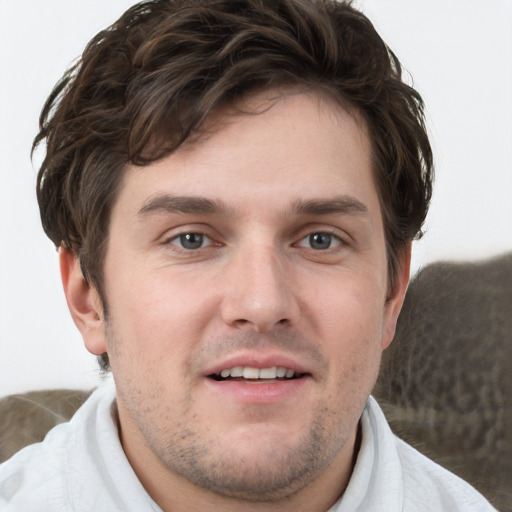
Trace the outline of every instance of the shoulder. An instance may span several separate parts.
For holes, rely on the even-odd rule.
[[[28,446],[0,465],[0,509],[5,512],[27,510],[36,510],[57,512],[74,509],[69,488],[72,481],[84,477],[88,458],[87,453],[88,447],[93,440],[94,424],[98,422],[98,410],[103,402],[113,399],[111,392],[102,389],[95,392],[79,410],[70,422],[60,424],[50,431],[43,442]]]
[[[402,470],[405,510],[424,510],[426,505],[430,504],[429,510],[444,510],[452,512],[488,512],[495,511],[494,507],[471,485],[425,456],[399,438],[394,435],[394,441]]]
[[[8,511],[13,510],[33,510],[36,505],[38,510],[64,510],[68,510],[67,496],[68,452],[68,447],[76,443],[75,433],[67,422],[56,427],[51,431],[43,442],[26,447],[0,466],[0,509]]]
[[[475,489],[469,484],[454,474],[445,469],[396,436],[391,430],[382,411],[374,399],[370,398],[365,413],[368,417],[369,423],[377,445],[376,450],[380,456],[385,455],[388,459],[385,465],[381,465],[382,470],[394,471],[400,481],[396,483],[401,492],[403,499],[403,510],[409,512],[423,511],[448,512],[491,512],[495,510],[489,502]]]

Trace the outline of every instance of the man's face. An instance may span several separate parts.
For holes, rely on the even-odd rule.
[[[270,94],[253,97],[248,106],[266,111],[255,115],[219,115],[209,122],[201,139],[146,167],[129,167],[113,210],[104,270],[109,317],[105,323],[104,347],[110,358],[116,385],[123,446],[136,471],[173,474],[219,494],[254,500],[263,500],[296,492],[330,467],[349,474],[359,417],[376,379],[382,349],[390,342],[403,291],[388,300],[385,243],[377,190],[372,175],[370,145],[363,122],[333,102],[313,94],[284,95],[268,110]]]

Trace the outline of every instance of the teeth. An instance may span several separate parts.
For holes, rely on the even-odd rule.
[[[246,379],[258,379],[259,377],[259,371],[257,368],[245,367],[243,371],[243,377]]]
[[[246,379],[263,379],[288,378],[292,378],[295,374],[294,370],[281,367],[273,367],[260,369],[252,367],[247,367],[237,366],[230,369],[225,369],[221,371],[220,375],[222,378],[233,377],[242,377]]]
[[[276,367],[271,367],[273,368],[268,368],[260,369],[259,372],[259,378],[266,379],[276,379],[277,369]]]
[[[286,376],[286,372],[287,372],[286,368],[280,367],[276,369],[276,375],[278,378],[282,378]]]
[[[230,372],[230,377],[242,377],[243,375],[244,369],[242,366],[238,366],[227,371]]]

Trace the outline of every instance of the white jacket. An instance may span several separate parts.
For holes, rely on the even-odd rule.
[[[27,447],[0,466],[0,512],[162,512],[143,488],[126,458],[119,440],[117,427],[112,411],[115,394],[113,383],[108,383],[97,390],[77,412],[70,422],[54,427],[43,442]],[[362,444],[350,482],[343,496],[330,512],[489,512],[495,510],[479,493],[466,483],[428,459],[399,439],[392,433],[381,410],[374,399],[370,397],[361,418],[362,432]]]

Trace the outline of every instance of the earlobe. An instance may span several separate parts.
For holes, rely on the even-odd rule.
[[[401,263],[396,276],[394,286],[388,296],[386,306],[386,313],[384,321],[382,343],[382,350],[386,349],[392,341],[395,334],[397,320],[402,307],[409,282],[412,244],[409,241],[404,248],[401,258]]]
[[[79,261],[75,256],[72,250],[60,246],[59,253],[61,277],[67,302],[70,312],[75,324],[82,334],[86,348],[92,353],[96,355],[102,354],[106,352],[106,345],[104,331],[104,324],[102,307],[100,299],[96,289],[89,284],[84,278],[81,270]]]

